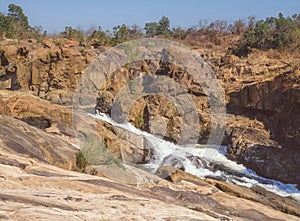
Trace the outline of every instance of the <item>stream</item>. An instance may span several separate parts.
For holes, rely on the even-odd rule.
[[[226,150],[226,146],[212,146],[202,145],[182,146],[166,141],[146,132],[139,130],[129,123],[121,124],[114,121],[107,115],[101,113],[99,114],[88,114],[92,117],[111,124],[114,126],[119,127],[127,131],[143,137],[147,142],[148,145],[153,149],[153,153],[150,158],[150,162],[142,166],[142,168],[153,173],[161,166],[172,166],[184,169],[184,171],[201,178],[209,177],[235,184],[248,187],[259,186],[269,191],[277,194],[281,196],[288,196],[300,201],[300,190],[297,189],[296,184],[285,184],[279,181],[269,179],[259,176],[253,171],[240,164],[230,160],[225,157]]]

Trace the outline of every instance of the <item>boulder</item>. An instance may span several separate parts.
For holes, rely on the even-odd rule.
[[[42,162],[46,162],[53,165],[69,170],[74,170],[76,167],[76,155],[78,150],[71,145],[56,137],[50,135],[44,132],[21,121],[8,116],[0,115],[0,128],[1,132],[0,139],[1,152],[7,152],[11,154],[25,155],[30,158],[34,158]]]
[[[96,136],[99,141],[103,144],[108,151],[116,157],[125,162],[137,164],[145,162],[149,152],[144,148],[143,138],[125,131],[123,129],[117,128],[107,123],[97,120],[79,112],[65,107],[49,103],[49,102],[29,94],[20,92],[2,91],[0,89],[0,103],[6,104],[0,107],[0,114],[12,116],[25,122],[37,128],[42,129],[50,133],[58,135],[63,139],[75,145],[82,146],[87,142],[86,139],[90,136]]]

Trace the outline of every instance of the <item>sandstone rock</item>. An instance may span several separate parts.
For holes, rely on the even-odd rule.
[[[32,127],[27,124],[13,118],[1,115],[0,116],[1,125],[0,123],[1,136],[0,139],[1,147],[1,151],[5,151],[11,154],[18,154],[27,155],[28,157],[35,158],[39,160],[65,169],[72,170],[76,169],[76,156],[77,150],[71,145],[63,141],[58,138],[55,138],[42,131],[37,130],[36,128]]]
[[[108,124],[86,116],[83,114],[58,105],[53,105],[46,101],[25,93],[6,91],[0,91],[0,102],[4,102],[6,104],[0,110],[0,114],[3,114],[12,116],[26,122],[35,127],[43,129],[51,133],[58,134],[63,139],[73,144],[82,145],[86,140],[81,137],[94,136],[99,137],[99,142],[103,143],[109,152],[125,162],[132,163],[140,163],[144,162],[147,155],[147,150],[144,149],[143,142],[136,142],[133,134],[127,134],[121,139],[123,131]],[[55,124],[55,129],[53,125],[53,124]]]
[[[157,175],[162,178],[173,182],[179,182],[183,180],[197,182],[197,184],[206,184],[204,181],[195,176],[185,172],[180,168],[179,168],[172,166],[162,166],[157,169],[156,174]]]
[[[287,183],[300,184],[300,176],[297,168],[299,168],[300,164],[299,160],[300,155],[299,151],[295,148],[294,150],[284,150],[273,147],[267,146],[254,145],[248,147],[239,157],[239,161],[249,168],[253,169],[259,175],[267,177],[271,179],[279,180]]]
[[[48,219],[63,220],[69,219],[76,220],[80,220],[84,219],[91,220],[103,219],[118,220],[154,220],[158,218],[176,219],[189,220],[194,219],[217,220],[204,212],[194,211],[188,208],[159,198],[148,189],[141,186],[135,187],[119,183],[105,178],[64,170],[21,155],[9,155],[18,162],[3,164],[2,157],[0,157],[0,171],[1,169],[0,184],[0,215],[1,219],[16,220],[44,220]],[[16,165],[22,165],[26,165],[26,169],[21,169]]]
[[[110,109],[112,106],[114,97],[113,96],[109,91],[104,91],[97,99],[97,104],[95,108],[97,110],[101,112],[102,113],[108,113]]]
[[[96,175],[102,177],[109,178],[107,179],[113,180],[119,183],[136,186],[140,186],[158,183],[160,179],[157,177],[146,172],[142,170],[129,165],[124,164],[123,167],[119,167],[116,165],[91,165],[86,168],[85,171],[88,174]]]
[[[42,44],[29,40],[21,40],[18,45],[5,45],[1,47],[5,53],[5,55],[9,62],[17,62],[18,76],[22,90],[26,91],[30,90],[36,95],[45,99],[52,96],[51,94],[48,97],[48,93],[53,93],[57,90],[63,90],[67,93],[74,92],[77,86],[77,82],[79,77],[82,73],[87,64],[85,60],[89,59],[90,60],[96,56],[84,48],[78,49],[78,43],[67,39],[51,39],[49,38],[44,40]],[[64,96],[61,99],[55,100],[60,104],[70,105],[71,101],[66,101]]]
[[[51,48],[55,48],[56,46],[52,40],[50,39],[45,39],[43,42],[44,47]]]
[[[227,156],[242,163],[251,168],[261,175],[272,179],[276,179],[286,183],[294,183],[299,184],[300,178],[297,173],[299,164],[295,157],[298,157],[300,153],[297,147],[299,142],[298,128],[299,122],[299,100],[297,94],[299,94],[299,89],[296,82],[300,80],[296,72],[293,70],[278,75],[270,79],[260,82],[247,85],[242,90],[230,94],[229,112],[237,114],[242,114],[251,118],[256,118],[263,123],[264,126],[257,127],[258,123],[250,124],[245,128],[241,129],[246,125],[242,122],[229,126],[233,129],[227,131],[230,133],[229,151]]]
[[[300,215],[297,208],[299,206],[299,202],[294,201],[294,200],[282,197],[270,192],[269,192],[262,188],[257,186],[250,189],[240,186],[236,186],[236,185],[224,182],[211,179],[205,179],[205,181],[213,185],[222,191],[231,195],[232,195],[236,196],[240,198],[247,199],[267,205],[277,210],[298,216]]]
[[[247,199],[256,202],[261,206],[266,205],[280,211],[290,213],[296,216],[300,215],[297,209],[300,203],[291,199],[285,198],[269,192],[259,187],[254,187],[251,189],[242,186],[238,186],[229,183],[208,178],[204,180],[183,171],[177,168],[165,166],[158,168],[157,174],[163,178],[171,181],[177,184],[168,187],[178,192],[180,188],[184,187],[186,192],[191,191],[192,189],[194,195],[202,194],[202,205],[207,203],[207,199],[203,196],[210,196],[210,198],[218,201],[220,210],[226,210],[227,214],[238,214],[242,220],[252,217],[259,209],[257,208],[251,212],[244,213],[238,209],[235,211],[231,211],[232,206],[239,208],[239,205],[229,200],[237,197],[241,200],[240,203],[247,204]],[[186,202],[191,202],[190,206],[196,208],[198,207],[192,206],[193,199],[195,197],[187,197],[188,194],[182,194],[183,195],[177,196],[179,202],[182,198]],[[268,219],[264,214],[260,219]],[[215,203],[210,200],[211,205]],[[228,206],[226,208],[222,207],[226,205]],[[163,184],[164,187],[166,184]],[[220,191],[224,192],[220,193]]]

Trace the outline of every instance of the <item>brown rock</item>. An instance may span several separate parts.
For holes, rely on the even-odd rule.
[[[229,112],[236,114],[242,114],[251,118],[258,118],[262,127],[257,127],[257,121],[245,127],[245,122],[241,122],[231,126],[229,149],[228,156],[233,159],[256,171],[258,174],[268,178],[279,180],[286,183],[294,183],[299,184],[300,178],[297,172],[300,166],[297,159],[300,155],[300,149],[296,148],[300,143],[298,130],[300,121],[299,112],[299,98],[298,100],[299,89],[297,84],[299,77],[294,69],[272,77],[263,81],[246,85],[239,91],[230,94],[230,102],[228,106]]]
[[[78,151],[71,145],[59,139],[49,135],[46,133],[28,125],[28,124],[10,117],[0,115],[0,124],[1,136],[0,134],[1,151],[5,150],[11,154],[18,154],[25,155],[32,158],[35,158],[43,162],[48,162],[48,163],[65,169],[72,170],[76,169],[76,154]]]

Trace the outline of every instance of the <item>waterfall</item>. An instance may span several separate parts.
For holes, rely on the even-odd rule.
[[[119,127],[127,131],[143,137],[154,150],[149,163],[144,165],[143,168],[154,173],[161,166],[173,166],[184,169],[187,172],[198,177],[203,178],[210,177],[239,185],[248,187],[259,186],[269,191],[282,196],[290,196],[300,202],[300,191],[297,189],[296,184],[285,184],[279,181],[269,179],[259,176],[253,171],[240,164],[237,163],[230,160],[225,157],[226,147],[222,146],[193,145],[187,146],[176,145],[176,144],[166,141],[146,132],[139,130],[129,123],[121,124],[114,121],[108,116],[102,113],[97,114],[88,114],[92,117],[108,123],[114,126]]]

